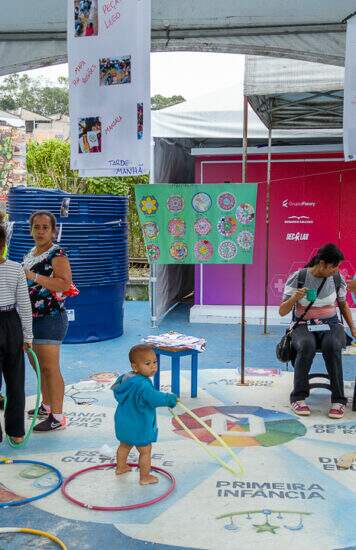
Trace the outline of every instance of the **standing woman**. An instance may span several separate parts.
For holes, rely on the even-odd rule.
[[[45,419],[34,427],[34,432],[45,432],[66,428],[67,421],[63,413],[64,383],[60,370],[60,347],[68,329],[68,319],[64,304],[64,292],[68,291],[72,282],[71,268],[65,252],[59,245],[53,243],[56,233],[56,218],[51,212],[43,211],[38,211],[30,216],[30,224],[31,234],[35,242],[35,246],[24,258],[24,264],[32,307],[34,340],[33,347],[39,361],[41,373],[42,401],[39,411],[39,417]],[[29,410],[29,416],[33,416],[35,410]]]

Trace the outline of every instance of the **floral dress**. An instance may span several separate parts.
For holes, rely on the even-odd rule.
[[[64,296],[60,293],[51,291],[45,288],[33,280],[27,280],[32,308],[32,313],[33,317],[42,317],[48,315],[57,315],[64,310]],[[35,256],[35,247],[24,257],[23,266],[26,270],[30,270],[35,273],[48,277],[53,275],[52,260],[57,257],[67,257],[66,252],[58,245],[52,245],[47,251],[40,255]]]

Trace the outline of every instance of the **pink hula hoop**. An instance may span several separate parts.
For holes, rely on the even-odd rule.
[[[151,468],[152,470],[160,473],[165,477],[169,479],[171,483],[168,489],[161,495],[150,500],[139,503],[123,506],[99,506],[87,504],[76,499],[67,493],[67,488],[68,484],[80,475],[93,470],[98,470],[105,469],[109,467],[116,467],[116,463],[110,463],[108,464],[102,464],[79,470],[71,475],[63,482],[61,490],[64,497],[73,503],[90,510],[107,511],[124,511],[147,507],[157,503],[168,497],[173,491],[176,485],[176,481],[173,475],[169,472],[159,467],[153,466]],[[129,463],[129,467],[138,467],[138,464],[134,463]]]

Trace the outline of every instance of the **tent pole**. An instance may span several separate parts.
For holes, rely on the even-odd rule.
[[[241,297],[241,352],[240,383],[245,385],[245,333],[246,313],[245,309],[246,303],[246,265],[242,263],[242,274]],[[246,183],[247,175],[247,156],[248,134],[248,100],[247,96],[244,96],[243,107],[243,147],[242,170],[242,183]]]
[[[264,308],[264,334],[267,335],[268,315],[268,297],[269,275],[269,252],[270,230],[270,206],[271,184],[271,158],[272,136],[272,129],[270,126],[269,130],[268,141],[268,151],[267,174],[266,204],[266,241],[265,264],[265,285]]]
[[[151,325],[152,329],[157,327],[156,295],[157,271],[157,267],[156,263],[150,263],[150,270],[149,289],[150,287],[149,295],[150,299]],[[154,170],[154,160],[155,142],[152,137],[151,144],[151,154],[150,171],[150,175],[149,184],[154,184],[155,177]]]

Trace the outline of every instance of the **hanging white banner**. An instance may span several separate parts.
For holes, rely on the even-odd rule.
[[[71,168],[79,170],[82,175],[103,176],[113,175],[126,176],[148,174],[150,166],[150,47],[151,25],[151,0],[68,0],[68,49],[71,135]]]
[[[345,161],[356,160],[356,17],[354,16],[347,21],[346,45],[345,64],[344,99],[343,137],[344,145],[344,151]]]

